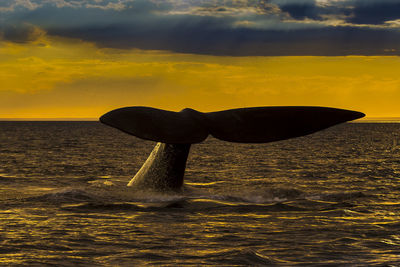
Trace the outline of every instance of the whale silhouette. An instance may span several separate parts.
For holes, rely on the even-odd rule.
[[[126,107],[113,110],[100,117],[100,121],[105,124],[137,137],[158,142],[148,158],[141,168],[127,185],[139,189],[146,189],[160,191],[178,191],[182,188],[186,163],[191,144],[202,142],[210,135],[218,139],[231,142],[246,143],[264,143],[282,140],[307,135],[347,121],[353,120],[366,116],[360,112],[334,108],[305,106],[255,107],[233,109],[221,111],[204,113],[190,108],[186,108],[179,112],[168,111],[149,107],[135,106],[137,107]]]

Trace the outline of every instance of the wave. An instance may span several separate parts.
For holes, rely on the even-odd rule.
[[[102,182],[90,182],[87,186],[62,188],[57,190],[44,191],[37,195],[25,198],[23,202],[37,202],[52,205],[57,205],[64,209],[79,211],[100,211],[104,210],[127,211],[150,211],[162,209],[183,209],[189,211],[204,211],[222,213],[228,212],[239,213],[253,211],[286,212],[299,212],[315,210],[320,211],[326,211],[350,209],[356,206],[352,202],[371,197],[361,192],[345,192],[315,195],[309,195],[305,192],[295,189],[287,188],[259,189],[255,190],[249,189],[240,191],[212,192],[201,189],[186,188],[183,192],[155,192],[133,191],[129,187],[117,185],[107,181],[102,180]]]

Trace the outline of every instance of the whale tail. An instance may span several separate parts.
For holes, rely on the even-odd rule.
[[[103,115],[99,120],[103,123],[143,139],[172,144],[189,144],[203,142],[209,134],[219,139],[232,142],[249,143],[264,143],[287,139],[313,133],[343,122],[354,120],[365,116],[362,112],[323,107],[305,107],[289,106],[287,107],[262,107],[242,108],[208,113],[204,113],[188,108],[178,112],[167,111],[148,107],[127,107],[114,110]]]
[[[204,141],[209,134],[221,140],[244,143],[263,143],[277,141],[310,134],[343,122],[354,120],[365,116],[362,112],[323,107],[303,107],[289,106],[287,107],[263,107],[243,108],[214,112],[204,113],[188,108],[178,112],[167,111],[148,107],[127,107],[114,110],[103,115],[99,120],[103,123],[140,138],[159,142],[145,163],[128,185],[137,188],[151,189],[160,191],[169,190],[178,190],[182,187],[185,167],[187,158],[191,144]]]

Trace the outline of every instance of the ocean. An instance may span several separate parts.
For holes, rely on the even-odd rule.
[[[212,138],[192,146],[187,165],[184,190],[180,193],[135,192],[125,186],[147,158],[156,143],[142,140],[96,122],[21,122],[5,121],[0,123],[0,265],[16,266],[154,266],[335,266],[339,265],[400,266],[400,123],[345,123],[308,136],[266,144],[241,144],[225,142]]]

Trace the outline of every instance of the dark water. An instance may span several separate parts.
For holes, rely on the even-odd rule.
[[[294,265],[346,265],[399,266],[400,260],[400,124],[345,124],[305,137],[264,145],[233,144],[209,138],[206,142],[192,146],[186,174],[186,188],[182,194],[170,194],[131,192],[125,185],[140,167],[152,149],[154,143],[140,140],[95,122],[0,122],[0,263],[13,265],[102,266],[141,266],[146,265],[181,266],[206,265],[235,266]]]

